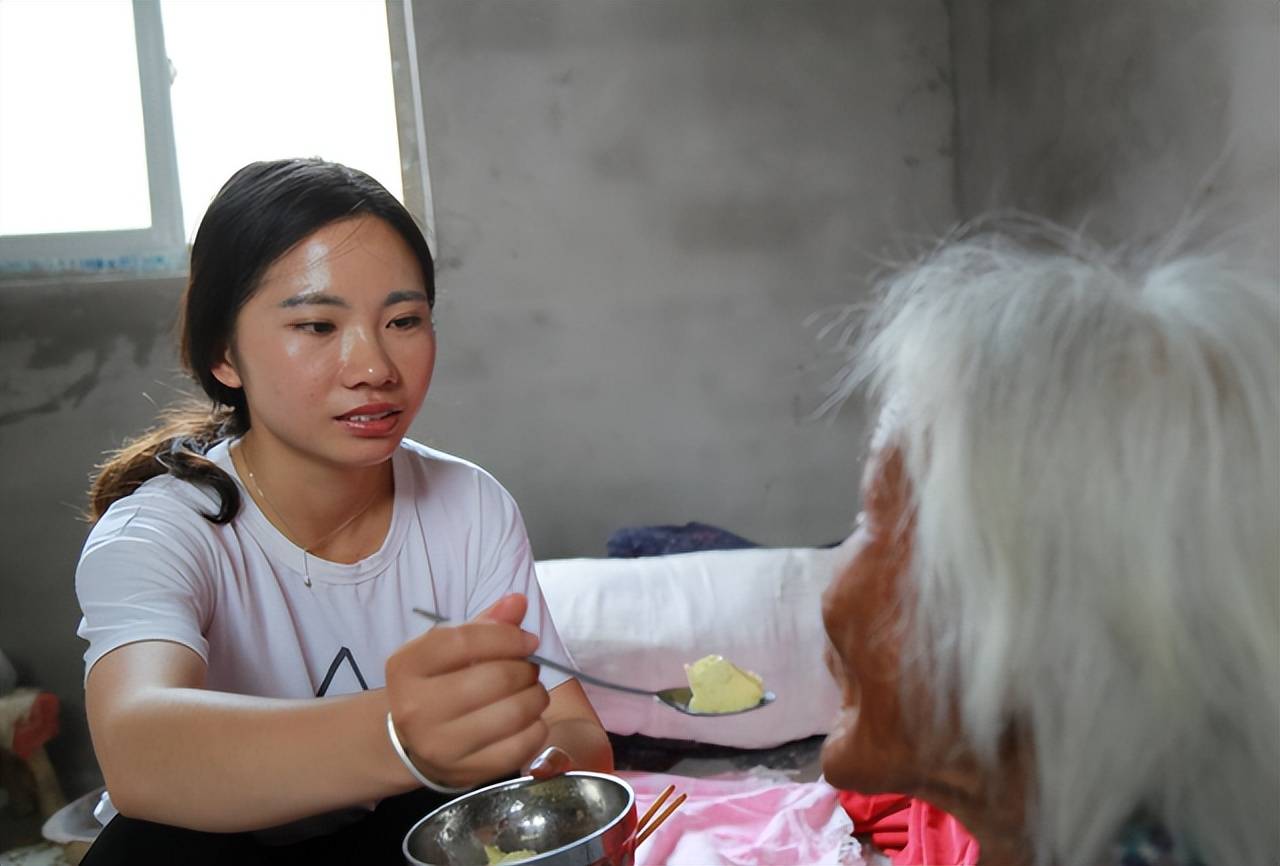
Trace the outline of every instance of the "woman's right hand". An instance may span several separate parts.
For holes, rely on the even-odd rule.
[[[386,662],[386,686],[392,717],[401,742],[421,772],[434,782],[451,787],[473,786],[520,770],[544,747],[548,731],[541,717],[550,697],[538,679],[538,667],[525,658],[537,649],[538,637],[519,628],[528,604],[523,595],[507,595],[470,622],[457,626],[437,626],[400,647]]]

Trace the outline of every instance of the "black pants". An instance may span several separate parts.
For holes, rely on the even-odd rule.
[[[267,844],[253,833],[208,833],[118,816],[105,826],[82,861],[81,866],[263,866],[301,864],[327,866],[403,866],[401,847],[406,832],[421,818],[451,798],[423,789],[383,800],[375,810],[354,823],[333,832],[288,845]]]

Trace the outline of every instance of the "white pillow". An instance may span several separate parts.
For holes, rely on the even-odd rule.
[[[766,748],[827,731],[839,707],[839,693],[823,662],[824,635],[819,597],[831,579],[840,550],[800,548],[709,551],[629,559],[567,559],[536,562],[537,576],[558,631],[571,657],[582,671],[620,683],[653,690],[687,684],[683,665],[713,652],[759,675],[778,700],[762,710],[714,719],[685,715],[652,700],[588,685],[584,686],[607,731],[622,735],[637,734],[743,748]]]

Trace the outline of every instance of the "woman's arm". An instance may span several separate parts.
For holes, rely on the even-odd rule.
[[[86,686],[86,707],[95,750],[115,808],[131,817],[207,831],[222,832],[258,829],[413,788],[413,780],[399,765],[385,732],[386,699],[382,690],[329,699],[287,701],[203,690],[205,665],[198,655],[183,645],[161,641],[143,641],[118,648],[100,659],[90,672]]]
[[[548,708],[542,717],[548,728],[548,735],[538,759],[529,770],[536,776],[543,777],[565,772],[571,769],[612,772],[614,768],[611,744],[580,683],[571,679],[552,689]],[[545,749],[553,749],[549,755]]]
[[[411,707],[410,736],[403,738],[413,754],[432,756],[421,769],[444,785],[473,785],[520,769],[547,738],[547,726],[540,717],[548,702],[533,665],[523,660],[537,639],[507,622],[487,621],[431,630],[404,645],[387,664],[387,689],[334,698],[287,700],[236,695],[204,689],[205,663],[188,647],[164,641],[142,641],[115,649],[93,665],[86,687],[86,704],[96,752],[114,804],[121,814],[200,830],[224,832],[257,829],[410,790],[418,785],[394,753],[386,734],[386,713],[395,704]]]

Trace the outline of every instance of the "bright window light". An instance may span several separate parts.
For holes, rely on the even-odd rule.
[[[151,218],[142,108],[132,6],[129,0],[98,0],[71,4],[24,0],[0,0],[0,235],[24,235],[148,228]]]
[[[190,242],[208,203],[234,171],[250,161],[315,155],[369,172],[402,201],[403,194],[385,3],[368,0],[217,2],[213,0],[163,0],[161,7],[166,49],[174,70],[171,99],[185,229]]]

